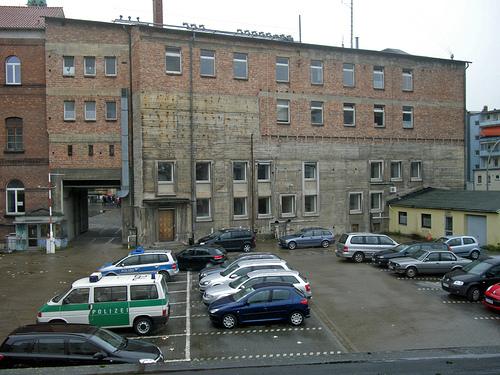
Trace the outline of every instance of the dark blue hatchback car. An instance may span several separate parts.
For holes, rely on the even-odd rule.
[[[283,283],[264,283],[251,286],[233,295],[221,298],[209,305],[209,315],[212,322],[225,328],[230,329],[241,323],[253,323],[275,321],[286,321],[295,326],[301,325],[306,317],[310,315],[309,301],[301,292],[289,284]]]

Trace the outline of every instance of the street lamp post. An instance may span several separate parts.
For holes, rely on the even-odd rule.
[[[52,216],[53,218],[52,205],[52,187],[53,189],[52,183],[51,176],[61,176],[64,174],[50,173],[49,171],[48,176],[48,197],[49,219],[49,237],[47,238],[46,247],[46,252],[47,254],[51,254],[55,253],[55,242],[53,228],[53,223]]]
[[[500,142],[500,139],[494,143],[494,144],[492,148],[488,151],[488,155],[486,167],[486,191],[489,191],[489,167],[492,151],[493,153],[495,149]]]

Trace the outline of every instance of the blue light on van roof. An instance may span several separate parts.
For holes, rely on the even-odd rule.
[[[139,246],[134,249],[134,250],[130,252],[130,255],[140,254],[144,254],[145,252],[144,248],[141,246]]]

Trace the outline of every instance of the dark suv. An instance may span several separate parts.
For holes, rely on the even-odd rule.
[[[231,228],[229,229],[222,229],[201,238],[196,243],[200,245],[220,246],[227,250],[233,250],[246,252],[250,252],[256,245],[256,238],[254,232],[249,229],[237,228]]]
[[[154,363],[163,361],[163,354],[157,346],[142,340],[129,340],[105,329],[83,324],[59,324],[41,324],[27,325],[14,330],[5,340],[0,348],[0,368],[25,367],[44,367],[82,365],[98,365],[128,363]]]

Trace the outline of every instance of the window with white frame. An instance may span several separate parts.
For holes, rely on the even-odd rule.
[[[343,108],[343,112],[344,126],[355,126],[355,104],[348,103],[344,103]]]
[[[200,52],[200,72],[201,76],[215,76],[215,51],[211,50],[203,50],[203,48]]]
[[[316,214],[317,212],[317,195],[305,195],[304,198],[304,213],[307,214]]]
[[[385,125],[385,106],[383,105],[374,105],[374,125],[377,127],[384,127]]]
[[[197,219],[210,219],[211,217],[211,209],[210,198],[197,198],[196,201],[196,215]]]
[[[286,57],[277,57],[276,60],[276,81],[279,82],[289,82],[289,59]]]
[[[105,117],[106,115],[106,120],[116,120],[117,118],[117,113],[116,102],[114,101],[107,101],[106,104],[106,110]]]
[[[95,121],[96,119],[96,102],[94,101],[85,101],[84,104],[85,121]]]
[[[6,135],[6,141],[7,139],[6,147],[6,151],[15,152],[23,151],[24,148],[23,143],[23,122],[22,118],[14,117],[5,119]]]
[[[21,60],[16,56],[10,56],[6,59],[5,63],[6,85],[21,85]]]
[[[175,47],[167,47],[166,50],[165,57],[166,73],[175,74],[182,74],[182,61],[181,48]]]
[[[245,197],[235,197],[233,201],[233,211],[234,217],[246,217],[247,215],[247,198]]]
[[[258,213],[259,217],[271,216],[271,198],[272,197],[269,196],[265,197],[259,197],[258,200]]]
[[[211,170],[210,172],[211,163],[209,162],[204,161],[202,162],[196,162],[196,182],[210,182],[211,178]]]
[[[74,121],[76,118],[75,105],[75,101],[64,101],[64,121]]]
[[[12,180],[7,184],[6,191],[6,213],[15,215],[18,214],[25,214],[25,191],[24,186],[22,182],[18,180]]]
[[[270,166],[271,168],[270,162],[258,162],[258,169],[257,173],[258,177],[258,181],[264,182],[265,181],[270,181]]]
[[[413,91],[413,71],[410,69],[403,69],[402,74],[402,90],[405,91]]]
[[[295,195],[285,194],[286,195],[281,195],[280,200],[281,198],[281,216],[284,217],[291,217],[295,216],[296,208],[296,199]]]
[[[87,76],[95,76],[96,74],[96,61],[95,57],[91,56],[85,56],[84,59],[84,75]]]
[[[418,181],[422,180],[422,162],[420,161],[411,161],[410,166],[410,180],[413,181]]]
[[[105,62],[105,75],[108,76],[116,76],[117,74],[117,61],[115,56],[107,56],[104,58]]]
[[[75,67],[74,56],[63,56],[63,76],[74,76],[75,74]]]
[[[404,106],[402,107],[403,123],[403,128],[413,128],[413,107],[409,106]]]
[[[311,123],[314,125],[323,125],[323,102],[319,101],[311,101]]]
[[[374,66],[373,71],[373,88],[376,89],[384,89],[385,85],[384,68],[383,66]]]
[[[236,79],[248,79],[248,55],[245,53],[239,53],[235,52],[233,55],[233,77]]]
[[[344,86],[353,87],[355,84],[355,77],[354,64],[350,63],[344,63],[343,66],[343,84]]]
[[[370,192],[370,211],[373,212],[381,212],[383,211],[382,206],[382,192]]]
[[[307,180],[315,180],[317,176],[317,163],[315,162],[305,162],[303,166],[304,168],[304,179]]]
[[[310,67],[310,72],[311,84],[315,85],[319,85],[323,84],[323,62],[320,60],[311,60]]]
[[[391,180],[393,181],[397,181],[402,179],[402,162],[400,161],[391,161],[391,171],[390,169],[391,175]]]
[[[362,213],[362,192],[352,192],[350,193],[349,194],[349,213],[352,214],[357,214]]]
[[[370,180],[373,182],[378,182],[382,181],[383,177],[383,161],[370,161]]]
[[[174,182],[174,162],[170,161],[157,161],[157,180],[158,184],[170,184]]]
[[[401,211],[399,211],[398,214],[398,221],[399,225],[403,225],[406,226],[408,221],[407,214],[407,212]]]
[[[233,181],[237,182],[238,181],[246,181],[246,176],[247,162],[238,161],[234,161],[236,162],[233,162]]]
[[[277,99],[277,122],[283,124],[289,124],[290,122],[290,102],[289,100],[281,99]]]

